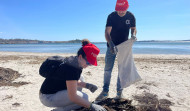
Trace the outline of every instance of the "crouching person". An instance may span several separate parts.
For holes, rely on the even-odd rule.
[[[82,46],[78,51],[77,56],[72,56],[64,58],[59,56],[54,56],[49,58],[44,62],[40,68],[40,74],[44,72],[45,71],[44,75],[45,79],[41,87],[39,95],[40,100],[42,104],[48,107],[55,107],[59,109],[63,109],[64,111],[68,111],[82,107],[88,108],[92,110],[93,111],[106,111],[102,106],[92,103],[88,101],[88,95],[80,90],[78,89],[85,88],[89,89],[92,93],[96,91],[97,90],[97,86],[89,83],[85,83],[84,81],[80,81],[80,79],[83,68],[93,65],[97,66],[97,55],[98,55],[100,51],[95,45],[91,43],[86,39],[82,41]],[[51,74],[47,74],[50,73],[51,71]],[[49,68],[46,67],[48,66]]]

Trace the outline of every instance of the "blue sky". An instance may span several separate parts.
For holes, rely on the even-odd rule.
[[[91,41],[96,42],[105,42],[104,32],[106,23],[107,17],[111,12],[115,10],[115,6],[116,0],[0,0],[0,38],[9,39],[17,38],[26,39],[48,40],[55,41],[62,41],[87,38]],[[136,19],[137,29],[138,31],[137,36],[138,40],[185,40],[190,39],[190,0],[129,0],[129,10],[135,15]]]

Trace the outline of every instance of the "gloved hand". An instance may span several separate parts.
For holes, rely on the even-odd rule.
[[[91,110],[94,111],[108,111],[106,109],[99,105],[95,104],[92,103],[90,107]]]
[[[108,44],[109,44],[110,50],[112,54],[117,54],[118,50],[117,48],[111,40]]]
[[[88,83],[86,83],[86,88],[88,89],[93,93],[99,88],[95,85]]]
[[[136,36],[135,35],[131,35],[131,38],[135,40],[137,40]]]

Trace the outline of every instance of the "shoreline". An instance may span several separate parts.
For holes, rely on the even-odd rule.
[[[142,78],[142,81],[136,83],[130,86],[124,90],[124,96],[128,99],[133,100],[133,105],[138,105],[138,102],[134,100],[133,96],[142,94],[147,93],[155,94],[160,99],[166,99],[174,103],[170,108],[174,111],[186,111],[190,110],[190,86],[189,82],[190,78],[190,55],[178,55],[170,54],[172,55],[160,54],[134,54],[135,65],[136,65],[139,74]],[[75,56],[76,54],[50,53],[41,53],[19,52],[0,52],[0,67],[9,68],[19,72],[22,76],[15,80],[15,82],[27,82],[31,83],[18,87],[8,86],[4,86],[0,87],[0,111],[40,111],[44,110],[49,111],[54,108],[49,108],[42,105],[38,97],[38,93],[44,78],[38,74],[39,68],[42,62],[49,56],[59,55],[62,56]],[[104,67],[105,63],[104,62],[105,54],[100,54],[98,57],[98,67],[91,66],[83,70],[83,74],[85,81],[98,85],[98,90],[94,93],[92,93],[88,90],[84,89],[83,91],[89,95],[89,100],[92,101],[95,99],[102,90],[103,80]],[[116,80],[118,71],[117,66],[117,62],[115,62],[111,80],[110,87],[109,97],[115,97],[116,91]],[[19,106],[15,106],[14,103],[19,103]]]
[[[21,52],[7,51],[0,51],[1,56],[2,54],[2,53],[10,55],[9,54],[9,53],[13,54],[17,54],[21,55],[21,54],[25,55],[29,54],[34,55],[39,55],[39,57],[42,53],[44,56],[44,54],[52,56],[50,55],[76,55],[76,53],[51,53],[47,52],[49,53],[43,52]],[[156,56],[160,55],[163,56],[168,56],[166,55],[171,56],[189,56],[190,58],[190,54],[137,54],[133,53],[133,55],[137,56],[140,55],[138,56],[149,55],[147,56],[151,55]],[[101,56],[106,54],[99,54]]]

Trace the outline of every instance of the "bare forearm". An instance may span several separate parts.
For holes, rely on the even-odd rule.
[[[112,41],[111,38],[110,34],[111,34],[112,27],[106,27],[105,32],[105,37],[107,42],[110,43]]]
[[[110,35],[106,34],[105,35],[106,40],[108,43],[112,40],[111,39]]]
[[[79,87],[85,88],[86,87],[86,83],[84,82],[79,81],[77,84]]]
[[[132,28],[131,31],[131,37],[132,35],[136,36],[137,32],[136,28]]]
[[[73,97],[72,96],[71,101],[72,101],[77,104],[86,108],[89,108],[91,103],[88,101],[84,99],[77,95]]]
[[[77,93],[77,86],[78,82],[75,80],[68,80],[70,81],[66,81],[67,88],[68,92],[69,99],[73,102],[81,106],[88,108],[90,107],[90,102],[87,100],[86,100],[83,98],[77,95],[78,91]]]

